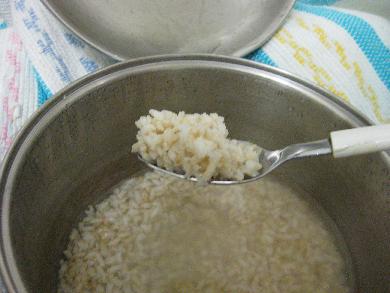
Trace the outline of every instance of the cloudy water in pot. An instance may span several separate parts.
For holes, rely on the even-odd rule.
[[[232,186],[205,186],[152,172],[147,172],[122,182],[114,188],[110,196],[99,204],[88,209],[85,217],[71,234],[70,239],[60,271],[59,293],[118,292],[311,292],[351,292],[353,283],[348,253],[334,224],[305,194],[270,176],[256,182]]]

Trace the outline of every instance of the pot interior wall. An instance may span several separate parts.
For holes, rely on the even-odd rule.
[[[318,100],[317,93],[308,94],[286,84],[282,84],[266,76],[243,73],[228,69],[182,67],[140,72],[120,77],[87,92],[70,103],[40,132],[32,143],[18,171],[18,179],[13,191],[10,214],[10,231],[14,254],[23,280],[29,292],[56,292],[59,264],[71,230],[81,218],[88,205],[94,204],[103,199],[110,187],[139,170],[143,167],[129,151],[136,135],[135,120],[152,108],[191,112],[216,112],[225,117],[232,137],[251,141],[270,149],[279,148],[288,144],[325,138],[331,130],[347,128],[355,125],[340,111],[332,111],[326,102]],[[390,261],[385,245],[389,243],[388,229],[385,222],[388,203],[385,198],[385,186],[390,174],[383,153],[350,159],[334,160],[330,157],[289,162],[274,174],[282,180],[297,186],[313,196],[337,225],[343,236],[351,254],[358,292],[385,292],[386,267]]]

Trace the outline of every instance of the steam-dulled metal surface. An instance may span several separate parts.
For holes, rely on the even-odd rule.
[[[117,64],[75,82],[59,93],[38,112],[20,132],[5,160],[1,170],[0,193],[2,198],[1,211],[0,268],[9,293],[56,292],[59,264],[71,230],[81,218],[87,206],[99,202],[107,195],[106,191],[123,179],[141,170],[145,165],[129,152],[137,131],[134,122],[151,108],[193,112],[216,112],[225,117],[232,137],[250,141],[269,149],[304,141],[313,141],[327,136],[333,130],[369,125],[370,121],[328,93],[283,71],[247,61],[223,57],[199,56],[171,56],[142,59]],[[325,156],[314,160],[293,161],[278,168],[273,174],[280,180],[310,194],[336,224],[348,249],[355,278],[355,292],[388,292],[389,252],[390,235],[388,222],[390,163],[389,155],[384,153],[334,160]]]
[[[159,54],[186,53],[209,53],[238,56],[243,56],[261,45],[276,31],[288,14],[296,0],[210,0],[206,1],[180,0],[161,1],[157,0],[118,0],[114,1],[94,0],[41,0],[65,25],[89,43],[109,55],[120,60]]]

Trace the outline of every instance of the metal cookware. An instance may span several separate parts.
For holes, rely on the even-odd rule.
[[[370,125],[369,120],[330,94],[309,83],[277,69],[247,61],[223,57],[199,56],[171,56],[142,59],[120,63],[78,80],[60,92],[33,116],[17,137],[1,168],[0,192],[1,196],[0,266],[2,275],[9,293],[29,293],[56,292],[59,265],[71,230],[80,220],[87,206],[99,202],[116,183],[145,167],[130,150],[137,131],[134,122],[151,108],[191,112],[216,112],[226,118],[232,137],[253,142],[269,149],[298,142],[316,140],[335,130]],[[389,221],[390,155],[383,152],[374,154],[336,160],[326,157],[310,160],[293,161],[275,170],[274,175],[280,180],[312,195],[312,199],[318,203],[333,221],[342,235],[350,257],[354,276],[355,292],[388,292],[388,276],[390,260],[388,246],[390,242]]]
[[[206,1],[182,0],[171,0],[167,1],[153,0],[117,0],[113,1],[93,0],[41,0],[57,18],[83,39],[100,50],[116,59],[122,60],[159,54],[188,53],[208,53],[238,56],[244,56],[260,46],[279,28],[293,6],[295,0],[211,0]]]

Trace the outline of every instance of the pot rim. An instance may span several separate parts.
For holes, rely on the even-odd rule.
[[[0,167],[0,196],[1,202],[0,215],[1,219],[0,232],[0,272],[4,285],[9,293],[28,293],[26,288],[17,269],[16,261],[13,255],[9,231],[9,212],[13,178],[15,178],[17,167],[23,160],[21,148],[29,143],[28,137],[40,121],[47,120],[49,115],[55,106],[79,89],[87,85],[90,85],[102,78],[107,77],[118,72],[124,71],[127,73],[134,72],[138,68],[146,65],[149,69],[158,64],[164,64],[168,65],[180,62],[197,63],[202,62],[215,65],[224,66],[231,69],[238,68],[252,73],[261,72],[286,79],[304,90],[314,92],[320,95],[329,107],[340,110],[357,125],[370,125],[375,124],[369,118],[353,107],[344,103],[342,100],[331,93],[315,85],[309,81],[277,68],[247,60],[239,58],[204,54],[191,54],[189,55],[164,55],[140,58],[121,62],[104,68],[83,77],[71,83],[65,87],[56,94],[30,117],[19,132],[7,153]],[[384,160],[390,168],[390,154],[382,151],[382,156]],[[67,104],[60,105],[62,109],[75,102],[79,97]]]

